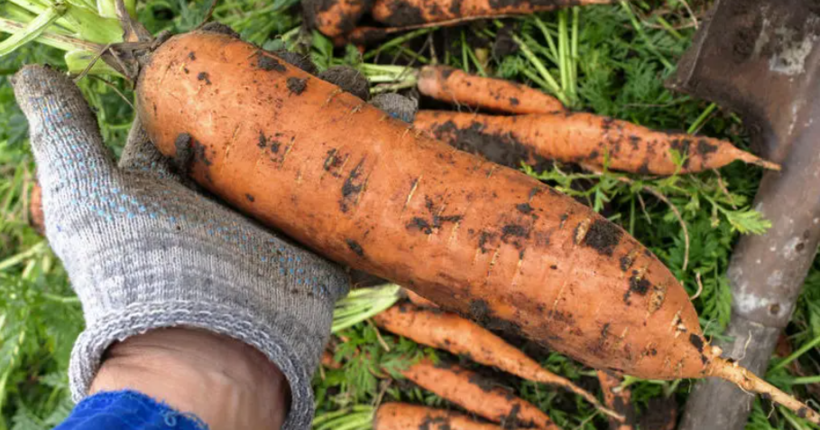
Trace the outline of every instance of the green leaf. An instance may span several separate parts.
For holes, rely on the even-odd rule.
[[[7,55],[24,45],[36,39],[51,25],[66,12],[66,7],[58,4],[47,9],[26,25],[26,27],[20,31],[15,33],[0,43],[0,57]]]
[[[762,214],[754,210],[738,211],[723,210],[723,212],[733,229],[743,234],[752,234],[759,235],[765,233],[772,225],[770,221],[764,218]]]
[[[121,76],[120,74],[99,58],[98,54],[81,49],[79,50],[72,50],[65,53],[65,60],[69,73],[78,74],[86,70],[91,61],[95,61],[93,65],[88,71],[89,74],[96,75]]]

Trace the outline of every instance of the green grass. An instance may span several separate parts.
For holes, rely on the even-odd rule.
[[[684,26],[691,21],[683,4],[675,0],[597,6],[509,20],[476,23],[453,29],[426,29],[399,36],[361,54],[352,48],[334,50],[327,39],[315,33],[306,46],[294,1],[233,0],[220,2],[214,16],[241,33],[242,37],[269,49],[306,47],[320,70],[338,64],[355,65],[380,85],[377,92],[412,86],[412,76],[396,65],[418,66],[436,60],[475,73],[514,79],[553,94],[575,109],[609,115],[654,128],[694,131],[731,140],[743,148],[749,141],[738,117],[709,103],[667,91],[663,85],[695,31]],[[0,430],[50,428],[70,411],[65,370],[73,340],[82,328],[81,310],[61,266],[43,241],[28,225],[27,196],[35,174],[24,121],[6,79],[26,62],[65,66],[63,52],[37,44],[29,44],[0,59],[0,411]],[[660,257],[693,295],[698,290],[697,275],[702,278],[703,290],[695,302],[707,336],[719,336],[729,319],[731,294],[725,273],[733,245],[741,233],[763,232],[768,223],[748,208],[762,172],[757,168],[736,163],[715,172],[661,179],[649,179],[606,172],[596,175],[578,173],[569,166],[559,166],[547,172],[526,172],[580,198],[626,229]],[[444,407],[451,405],[432,394],[391,376],[391,371],[420,355],[456,360],[460,359],[378,331],[370,323],[361,323],[338,332],[336,358],[344,364],[342,369],[317,372],[315,383],[319,414],[339,413],[354,421],[351,428],[361,428],[370,406],[379,400],[399,400]],[[767,376],[773,383],[817,404],[820,367],[817,346],[820,335],[820,264],[815,264],[786,335],[795,355],[774,360]],[[606,420],[577,397],[537,384],[506,378],[504,383],[548,413],[563,429],[606,428]],[[97,79],[84,78],[80,85],[96,111],[105,140],[118,152],[134,114],[113,90]],[[190,30],[202,20],[209,1],[151,0],[137,8],[138,18],[153,32]],[[682,405],[693,383],[689,381],[647,381],[627,378],[636,405],[643,412],[652,398],[671,395]],[[809,423],[758,399],[748,429],[809,429]],[[597,391],[592,370],[556,353],[542,355],[546,367]],[[509,33],[520,50],[498,57],[492,52],[495,41]],[[686,269],[686,235],[669,203],[675,205],[688,229],[689,255]],[[128,98],[133,96],[124,83],[111,77]],[[3,3],[0,17],[13,12]],[[584,192],[570,186],[574,183],[586,184]]]

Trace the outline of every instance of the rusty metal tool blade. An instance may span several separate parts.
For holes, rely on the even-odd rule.
[[[808,0],[718,0],[679,64],[677,72],[667,83],[670,88],[712,101],[741,115],[753,138],[753,146],[765,157],[782,165],[782,172],[765,172],[753,206],[772,222],[772,228],[761,236],[743,236],[734,249],[728,272],[732,293],[732,318],[726,333],[732,340],[715,342],[730,356],[757,374],[764,373],[780,332],[789,322],[805,277],[815,256],[820,236],[820,85],[818,73],[820,62],[820,2]],[[682,430],[706,429],[739,430],[744,429],[754,397],[728,383],[715,380],[697,382],[689,400],[681,426]]]

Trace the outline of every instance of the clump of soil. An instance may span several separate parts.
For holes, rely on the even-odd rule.
[[[316,68],[309,56],[301,55],[297,53],[285,50],[275,50],[273,54],[290,64],[310,74],[316,75]]]
[[[217,22],[209,22],[202,27],[200,30],[214,33],[223,34],[239,39],[240,35],[230,27],[224,24]]]
[[[326,70],[318,75],[319,78],[338,86],[343,90],[352,94],[366,101],[369,97],[369,84],[367,80],[358,70],[345,66],[335,66]]]

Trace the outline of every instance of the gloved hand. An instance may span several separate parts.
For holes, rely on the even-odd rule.
[[[163,157],[155,150],[138,126],[132,132],[118,168],[112,161],[103,143],[93,116],[77,87],[63,73],[42,66],[27,66],[12,79],[17,100],[28,120],[42,194],[46,235],[53,249],[63,262],[73,286],[82,303],[87,326],[77,340],[71,357],[70,376],[73,397],[77,401],[84,397],[110,344],[155,329],[167,327],[195,327],[235,338],[256,348],[277,365],[289,382],[292,401],[284,428],[308,428],[312,417],[313,397],[310,385],[312,374],[328,337],[334,302],[348,291],[348,276],[338,267],[286,241],[181,184]]]

